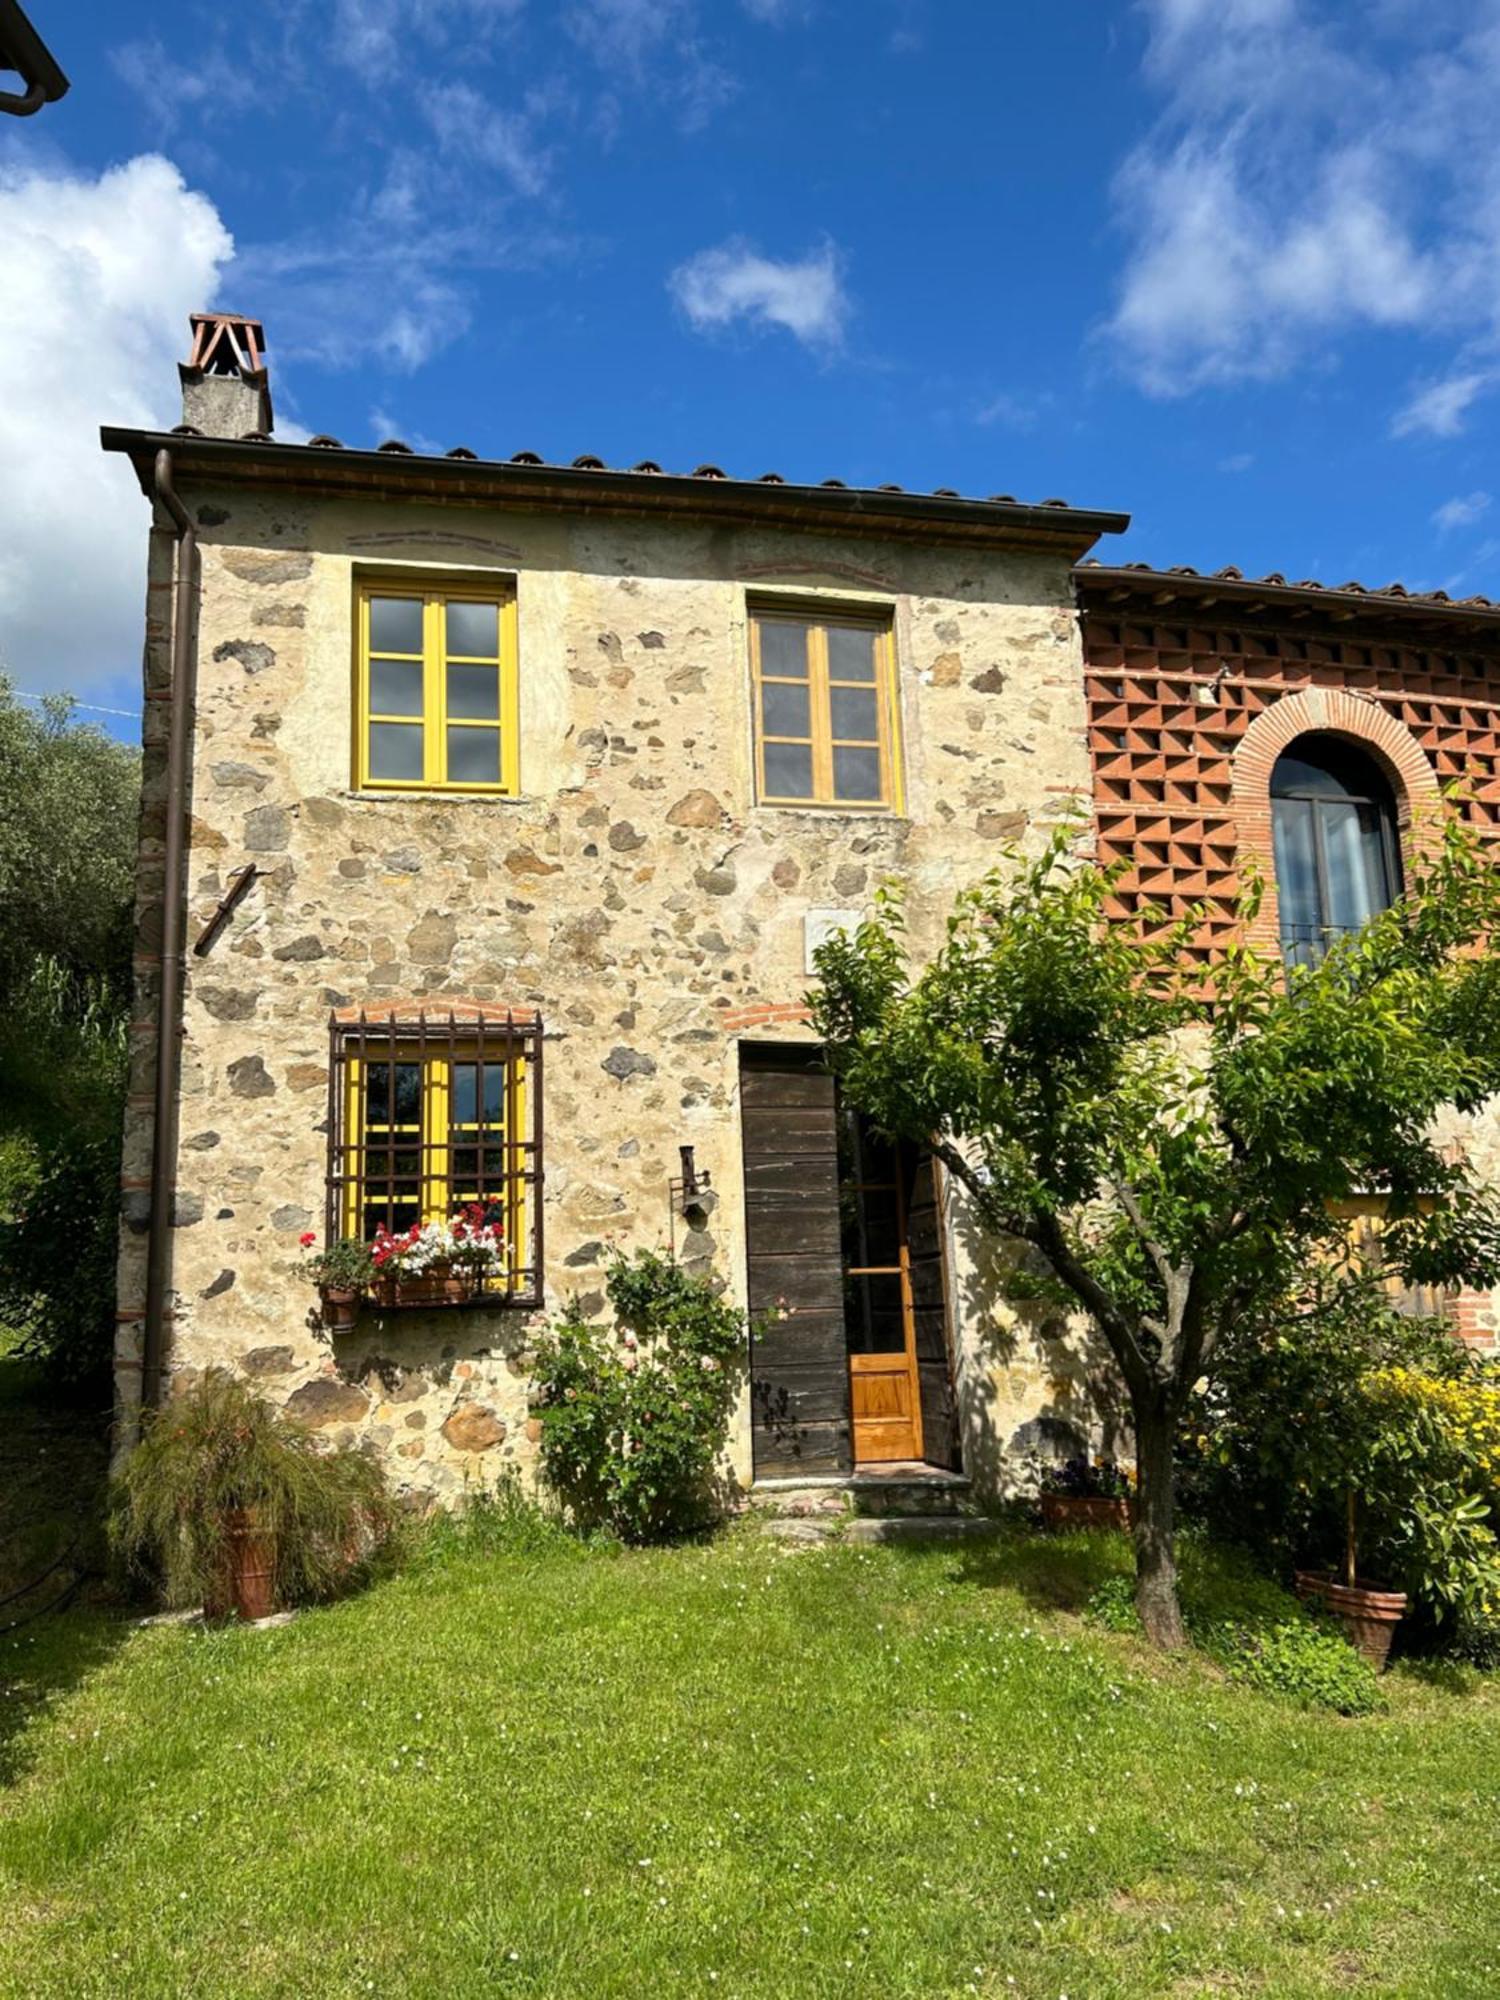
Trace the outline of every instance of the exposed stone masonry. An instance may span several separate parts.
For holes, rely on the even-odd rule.
[[[737,1037],[805,1036],[806,913],[864,909],[887,878],[911,884],[916,944],[935,942],[953,894],[995,862],[1010,841],[1034,844],[1089,788],[1078,628],[1062,558],[771,531],[370,502],[277,499],[226,488],[185,494],[205,525],[187,935],[196,938],[235,870],[251,859],[263,872],[206,959],[188,960],[170,1370],[235,1365],[307,1422],[378,1447],[402,1485],[441,1498],[506,1461],[530,1464],[526,1358],[536,1319],[516,1310],[374,1314],[331,1343],[293,1269],[300,1230],[322,1226],[331,1008],[467,999],[540,1011],[546,1032],[545,1277],[549,1310],[573,1294],[598,1313],[607,1246],[664,1242],[678,1144],[693,1143],[721,1198],[710,1228],[689,1246],[744,1297]],[[516,584],[519,621],[522,797],[360,794],[351,787],[352,612],[360,548],[394,565]],[[888,605],[895,621],[905,792],[903,815],[760,807],[753,803],[745,575],[755,591]],[[159,919],[160,799],[171,542],[153,536],[139,981],[121,1265],[121,1394],[128,1406],[138,1393],[154,971],[148,953]],[[967,1452],[981,1478],[1026,1419],[1086,1412],[1085,1362],[1064,1337],[1036,1338],[997,1308],[975,1306],[960,1231],[956,1316]],[[748,1425],[740,1425],[735,1462],[748,1477]]]

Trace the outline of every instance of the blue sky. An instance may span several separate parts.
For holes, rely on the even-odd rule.
[[[247,11],[185,0],[111,6],[28,0],[74,87],[62,104],[0,133],[0,238],[10,246],[0,316],[0,659],[28,690],[63,684],[102,706],[135,707],[145,504],[92,451],[98,421],[172,422],[188,309],[219,302],[266,321],[279,424],[366,446],[394,433],[417,445],[665,464],[1068,499],[1135,515],[1117,557],[1500,593],[1500,160],[1492,138],[1500,78],[1500,0],[1139,0],[308,0],[263,0]]]

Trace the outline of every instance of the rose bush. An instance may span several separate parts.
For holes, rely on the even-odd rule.
[[[642,1250],[629,1260],[616,1255],[608,1267],[606,1286],[614,1322],[592,1324],[574,1303],[541,1339],[533,1372],[543,1474],[581,1526],[608,1526],[628,1541],[650,1541],[701,1527],[719,1511],[721,1500],[715,1476],[739,1387],[747,1343],[746,1320],[706,1279],[690,1275],[664,1254]]]

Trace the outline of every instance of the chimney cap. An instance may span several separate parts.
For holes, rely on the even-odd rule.
[[[192,348],[185,366],[202,370],[207,373],[249,375],[265,371],[263,325],[259,320],[229,312],[191,313]]]
[[[249,316],[225,311],[190,313],[192,339],[189,357],[178,366],[183,390],[183,417],[210,435],[236,438],[273,433],[274,420],[262,322]]]

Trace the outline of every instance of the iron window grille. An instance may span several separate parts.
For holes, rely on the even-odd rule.
[[[369,1242],[382,1225],[396,1235],[418,1222],[443,1221],[474,1203],[505,1230],[506,1268],[483,1281],[468,1304],[537,1307],[543,1304],[543,1029],[539,1015],[495,1008],[462,1011],[362,1010],[330,1016],[330,1039],[326,1241],[349,1237]]]

